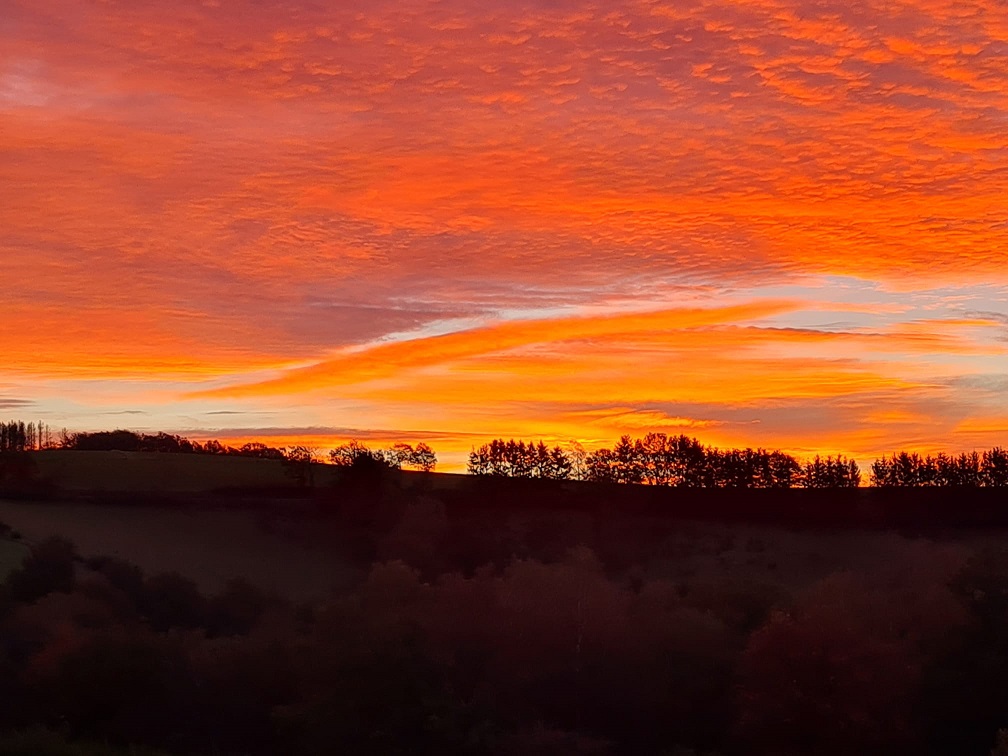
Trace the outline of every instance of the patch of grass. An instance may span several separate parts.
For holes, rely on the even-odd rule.
[[[212,455],[133,452],[44,450],[33,454],[41,479],[69,491],[110,492],[197,492],[232,487],[280,487],[292,485],[282,461],[276,460]]]
[[[241,577],[266,590],[299,600],[327,596],[333,587],[354,585],[360,577],[360,567],[320,532],[312,520],[287,518],[280,533],[265,532],[260,512],[237,510],[178,511],[169,507],[130,507],[107,505],[0,501],[0,519],[21,530],[33,544],[55,535],[74,541],[81,555],[113,556],[134,563],[149,575],[175,571],[194,579],[203,592],[216,593],[226,588],[229,579]],[[20,544],[0,539],[0,577],[18,566],[28,551]]]

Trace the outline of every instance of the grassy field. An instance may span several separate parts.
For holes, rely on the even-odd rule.
[[[33,478],[70,493],[166,493],[171,494],[206,492],[224,489],[274,489],[296,486],[298,482],[282,460],[217,455],[106,451],[69,451],[53,449],[29,453],[34,465]],[[471,484],[471,476],[456,474],[441,474],[430,475],[406,472],[403,477],[411,485],[421,484],[441,490],[459,490]],[[318,487],[330,486],[334,481],[339,469],[331,465],[318,463],[313,465],[314,483]]]
[[[0,501],[0,521],[21,532],[28,543],[36,543],[49,536],[61,536],[75,543],[81,556],[101,555],[116,556],[135,563],[148,573],[176,571],[194,579],[203,591],[212,593],[221,589],[231,578],[242,577],[266,589],[294,599],[320,598],[355,582],[360,572],[332,549],[312,538],[310,523],[247,511],[191,511],[161,507],[134,508],[104,505]],[[0,570],[20,559],[24,552],[0,543]]]
[[[228,487],[258,487],[267,488],[291,486],[292,480],[282,462],[275,460],[209,455],[124,452],[46,450],[32,453],[39,478],[67,491],[108,492],[158,492],[177,493],[207,491]]]

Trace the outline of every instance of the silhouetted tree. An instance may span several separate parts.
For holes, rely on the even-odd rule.
[[[437,462],[436,455],[433,449],[426,444],[421,442],[414,447],[405,443],[396,443],[390,449],[384,450],[381,453],[386,462],[391,466],[398,469],[404,467],[412,467],[425,472],[433,471]]]
[[[572,467],[571,461],[561,447],[556,446],[551,449],[541,440],[537,443],[511,440],[496,439],[475,449],[470,452],[467,469],[470,474],[484,476],[563,479],[570,478]]]
[[[643,460],[640,459],[636,445],[629,435],[623,435],[613,449],[615,481],[622,483],[642,483],[644,473]]]
[[[722,488],[756,488],[756,466],[757,458],[755,452],[751,449],[734,449],[722,451],[713,449],[708,452],[708,463],[714,470],[714,486]]]
[[[317,461],[317,450],[309,446],[299,445],[286,449],[284,464],[287,474],[295,480],[299,486],[305,486],[310,487],[314,486],[315,479],[314,474]]]
[[[236,450],[228,446],[221,444],[221,442],[217,440],[208,440],[201,446],[201,452],[207,454],[222,455],[235,454]]]
[[[827,488],[857,488],[861,482],[861,475],[860,468],[854,460],[845,458],[841,455],[821,457],[817,455],[814,459],[806,462],[800,480],[801,487],[818,489]]]
[[[678,484],[684,487],[699,487],[707,485],[707,466],[706,462],[707,452],[705,448],[697,439],[688,437],[680,434],[674,441],[675,452],[679,469],[679,476],[680,480]]]
[[[947,487],[979,487],[981,483],[981,456],[975,451],[969,454],[962,453],[957,457],[949,456],[943,453],[939,453],[936,458],[937,471],[935,485]]]
[[[30,450],[34,448],[31,433],[28,426],[23,422],[13,420],[7,423],[0,423],[0,453],[7,452],[22,452]]]
[[[548,477],[555,479],[568,479],[572,477],[573,464],[568,455],[558,446],[554,446],[549,453],[550,460]]]
[[[472,475],[483,476],[493,474],[490,458],[489,445],[484,445],[480,447],[472,449],[468,458],[467,465],[467,472]]]
[[[987,487],[998,488],[1008,486],[1008,451],[996,446],[983,454],[981,465],[981,483]]]
[[[872,485],[882,487],[915,487],[923,485],[931,476],[924,469],[926,461],[916,453],[901,452],[888,458],[883,457],[873,463],[871,477]]]
[[[435,451],[426,443],[420,442],[413,448],[408,462],[408,466],[414,467],[424,472],[432,472],[435,468],[437,464],[437,459]]]
[[[636,440],[634,444],[634,453],[638,461],[637,465],[641,473],[641,482],[653,485],[672,485],[676,482],[677,474],[675,462],[675,454],[665,433],[649,433],[642,439]]]
[[[236,455],[265,459],[274,459],[281,460],[285,458],[284,452],[279,449],[271,447],[259,442],[251,442],[245,444],[237,450]]]
[[[367,459],[387,465],[387,461],[380,451],[373,450],[355,439],[334,448],[329,452],[330,463],[343,467],[350,467],[363,459]]]
[[[607,448],[603,448],[594,451],[587,456],[586,463],[586,479],[595,482],[616,482],[616,461],[615,456],[612,450]]]
[[[871,482],[874,487],[983,487],[996,488],[1008,486],[1008,453],[998,446],[981,454],[974,452],[953,457],[940,452],[937,456],[922,456],[917,453],[900,452],[877,460],[872,464]]]
[[[587,479],[587,462],[588,454],[583,445],[579,442],[575,440],[568,443],[568,447],[566,455],[571,465],[571,470],[570,477],[575,480],[583,480]]]

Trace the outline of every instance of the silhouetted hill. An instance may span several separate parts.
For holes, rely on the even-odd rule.
[[[321,464],[312,464],[311,486],[288,461],[229,456],[136,452],[47,450],[23,453],[7,465],[12,469],[0,483],[0,494],[18,498],[79,499],[128,504],[152,503],[185,505],[277,507],[335,513],[351,510],[366,516],[370,501],[379,509],[397,509],[396,497],[420,493],[433,495],[445,505],[449,518],[499,510],[585,513],[598,516],[621,514],[818,527],[885,527],[1008,526],[1008,489],[954,487],[806,489],[692,488],[393,470],[381,467],[355,469]]]

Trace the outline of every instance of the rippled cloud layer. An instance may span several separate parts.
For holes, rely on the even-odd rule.
[[[1008,363],[1008,9],[1003,3],[790,1],[581,3],[374,2],[362,9],[293,2],[11,2],[0,25],[0,279],[5,283],[0,406],[78,427],[139,426],[236,435],[268,430],[279,438],[435,434],[451,455],[488,436],[518,434],[607,442],[620,433],[678,429],[718,443],[758,443],[805,451],[833,449],[867,457],[898,446],[957,449],[1003,442],[1008,426],[1004,379]]]

